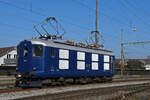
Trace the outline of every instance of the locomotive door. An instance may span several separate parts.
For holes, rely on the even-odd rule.
[[[31,67],[33,71],[44,71],[44,67],[45,69],[44,64],[44,50],[45,50],[43,46],[41,45],[32,45],[32,55],[31,53],[32,57],[32,62],[31,60],[32,63],[30,67]]]
[[[51,67],[49,68],[53,71],[56,70],[56,66],[55,68],[56,64],[56,59],[55,55],[56,57],[55,52],[56,51],[55,48],[51,47],[50,50],[50,63],[51,61],[50,65]]]
[[[22,43],[20,47],[21,47],[21,51],[23,52],[20,52],[21,60],[20,58],[21,62],[20,64],[22,65],[19,65],[24,67],[20,68],[23,72],[27,72],[31,71],[31,67],[29,66],[31,66],[31,62],[29,61],[31,61],[32,53],[31,54],[32,48],[31,43],[27,41],[26,41]]]

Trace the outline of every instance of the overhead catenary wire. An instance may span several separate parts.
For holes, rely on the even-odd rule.
[[[83,7],[88,9],[89,11],[94,12],[97,10],[95,9],[90,7],[82,2],[80,1],[82,0],[72,0],[73,2],[78,4]],[[115,17],[114,19],[113,17],[106,14],[102,12],[98,12],[100,13],[111,20],[112,21],[116,22],[123,25],[129,25],[126,23],[124,23],[119,20],[118,21]],[[119,38],[117,34],[115,37],[115,38]],[[113,36],[111,35],[109,36],[114,37],[114,34]]]
[[[90,30],[90,28],[88,27],[83,26],[81,24],[79,25],[79,24],[75,24],[75,23],[70,22],[63,19],[62,18],[66,18],[66,17],[63,17],[61,16],[62,17],[61,19],[59,18],[60,21],[64,22],[65,24],[69,24],[71,25],[80,28],[81,30]],[[11,6],[21,10],[24,10],[25,11],[31,12],[30,9],[24,8],[24,7],[21,7],[14,4],[8,2],[5,2],[5,1],[0,1],[0,3],[6,4],[6,5]],[[34,23],[34,22],[37,23],[38,21],[36,21],[32,19],[26,18],[24,16],[18,16],[22,18],[23,20],[27,20]],[[38,16],[43,16],[46,17],[46,15],[42,13],[39,12],[36,12],[36,11],[32,11],[32,13],[36,14],[36,15],[38,15]],[[95,11],[95,9],[91,8],[83,4],[85,7],[88,8],[90,11]],[[112,18],[112,20],[114,20],[112,17],[106,15],[104,15],[108,17],[111,19]],[[15,14],[10,14],[17,17],[18,15],[15,15]],[[80,4],[82,4],[81,2]],[[68,18],[68,17],[67,18]]]
[[[103,12],[98,12],[100,13],[104,16],[108,18],[110,20],[123,25],[128,25],[128,24],[117,19],[111,16],[106,14]],[[86,8],[94,12],[95,12],[96,9],[90,7],[79,0],[71,0],[74,2],[85,8]]]
[[[18,6],[14,4],[4,1],[2,1],[0,0],[0,3],[10,6],[14,7],[18,9],[21,9],[22,10],[31,12],[31,10],[20,6]],[[36,11],[32,10],[32,14],[33,13],[37,15],[43,16],[44,17],[48,15],[46,15]]]
[[[129,26],[129,24],[123,22],[117,19],[102,12],[100,12],[101,14],[108,18],[112,21],[119,23],[119,24]],[[95,9],[90,7],[79,0],[71,0],[74,2],[80,5],[81,6],[86,8],[90,10],[95,12]],[[121,2],[121,0],[119,0],[123,6],[127,9],[128,9],[128,6],[127,8],[125,4]],[[142,33],[144,33],[148,35],[150,33],[148,32],[147,32],[143,30],[142,29]],[[138,19],[138,20],[142,19],[140,18],[135,14],[134,14]],[[122,0],[124,1],[125,1],[127,0]],[[148,27],[148,26],[147,25],[147,27]]]
[[[24,7],[21,7],[8,2],[2,1],[0,0],[0,3],[2,3],[12,7],[11,6],[21,10],[24,10],[25,11],[31,12],[30,9],[24,8]],[[36,11],[38,11],[32,10],[32,13],[38,15],[38,16],[47,17],[47,15]],[[84,26],[78,25],[79,24],[71,23],[71,22],[66,22],[65,20],[64,22],[66,22],[67,24],[73,25],[82,29],[85,29],[85,28],[83,28]],[[60,20],[63,21],[63,19]],[[62,17],[62,16],[61,17]],[[63,17],[64,18],[64,17]],[[86,29],[87,29],[87,28]]]
[[[149,50],[149,46],[148,44],[146,48],[146,45],[137,45],[135,46],[129,46],[131,47],[128,46],[124,48],[125,56],[127,58],[139,57],[140,58],[147,58],[145,57],[149,56],[144,54],[149,54],[150,53]],[[143,48],[144,52],[139,49],[142,48]],[[143,55],[138,55],[138,54],[142,54]],[[135,53],[135,51],[136,51],[136,52]]]
[[[146,22],[143,25],[145,25],[146,27],[149,27],[150,26],[150,23],[148,23],[148,21],[145,21],[145,18],[141,17],[141,13],[140,16],[139,16],[135,13],[135,10],[138,10],[139,11],[139,9],[137,9],[135,6],[136,6],[131,3],[131,1],[128,1],[128,0],[120,0],[120,2],[122,2],[121,4],[127,9],[129,10],[130,7],[130,12],[133,12],[131,14],[134,15],[137,20],[143,23],[143,21]],[[141,11],[143,13],[143,11]],[[144,13],[145,16],[145,13]],[[123,2],[123,1],[125,1]],[[142,21],[142,20],[144,20]],[[148,24],[146,25],[146,24]]]
[[[0,44],[6,44],[4,45],[9,44],[11,43],[12,44],[17,44],[17,41],[12,41],[14,42],[10,41],[0,41]]]
[[[10,13],[1,11],[0,15],[1,14],[2,14],[6,16],[7,15],[9,16],[13,16],[21,19],[22,20],[27,21],[31,23],[35,23],[33,24],[38,23],[40,22],[34,19],[28,18],[24,16],[15,14],[16,13]]]
[[[0,3],[10,6],[14,7],[18,9],[26,11],[31,12],[30,9],[29,9],[22,7],[16,5],[5,1],[2,1],[0,0]],[[63,19],[59,20],[65,22],[65,24],[69,24],[73,26],[77,27],[83,30],[90,30],[90,29],[86,27],[81,25],[80,23],[80,25],[75,23],[70,22]],[[38,15],[38,16],[47,17],[45,14],[38,12],[34,10],[32,10],[32,13]],[[85,5],[83,5],[87,8],[91,10],[90,11],[92,10],[93,12],[95,9],[89,7]],[[111,21],[111,18],[113,22],[114,20],[115,19],[109,16],[104,14],[104,15],[110,19]],[[122,23],[118,21],[120,20],[114,22]],[[36,22],[32,20],[31,20],[31,22]],[[67,17],[62,17],[62,16],[60,17],[65,18]],[[68,16],[67,19],[69,18]],[[26,19],[28,18],[23,18]],[[80,2],[80,4],[81,4],[81,3]],[[59,19],[60,19],[60,18],[59,17]],[[30,20],[30,19],[29,18],[29,20]],[[117,20],[117,19],[116,18],[116,20]]]
[[[148,25],[147,28],[150,24],[150,23],[147,23],[148,21],[144,21],[144,20],[146,19],[142,17],[141,18],[141,14],[140,15],[139,17],[139,14],[138,16],[136,12],[138,11],[139,13],[139,10],[141,10],[141,9],[138,9],[137,9],[135,5],[134,6],[135,2],[134,4],[130,2],[133,2],[130,0],[131,1],[125,0],[119,0],[119,2],[121,5],[121,7],[125,8],[125,11],[127,11],[131,12],[131,16],[132,14],[137,20],[141,22],[145,22],[143,25],[147,26],[145,25],[147,24]],[[145,13],[142,12],[144,11],[143,10],[140,12],[142,13],[144,14],[145,17]],[[143,20],[143,21],[140,21],[142,20]],[[125,13],[125,12],[124,11],[124,13]],[[148,17],[149,17],[149,16],[148,15]]]
[[[119,2],[122,5],[122,7],[124,7],[125,8],[125,10],[128,9],[128,11],[130,11],[132,15],[135,16],[136,19],[138,20],[138,22],[142,22],[143,23],[144,20],[143,19],[142,17],[139,16],[135,13],[135,10],[137,10],[136,7],[130,3],[131,1],[128,1],[128,0],[119,0]],[[139,32],[146,35],[146,36],[149,36],[149,32],[146,32],[145,29],[142,28],[142,30],[138,30],[138,32]],[[150,24],[147,23],[147,21],[143,25],[146,26],[147,28]],[[138,10],[139,11],[139,10]],[[143,20],[143,21],[142,21]]]
[[[23,33],[23,34],[27,34],[28,33],[24,33],[24,32],[28,32],[26,31],[31,32],[32,29],[26,28],[20,26],[12,25],[14,24],[9,24],[1,22],[0,23],[0,24],[5,25],[8,27],[6,28],[11,27],[9,28],[14,28],[14,29],[23,31]],[[13,44],[16,44],[18,42],[14,41],[16,42],[12,42],[12,40],[10,41],[0,41],[0,44],[11,44],[9,43]]]
[[[79,25],[65,20],[59,18],[60,21],[65,22],[69,24],[79,28],[85,30],[90,30],[88,27]]]
[[[6,25],[6,26],[14,28],[18,30],[22,30],[27,31],[32,30],[32,29],[19,26],[13,25],[14,24],[9,24],[2,22],[0,22],[0,24]]]
[[[8,2],[0,1],[0,3],[3,3],[10,6],[17,7],[17,8],[22,10],[29,11],[30,13],[30,9],[24,8],[13,4]],[[63,21],[67,24],[69,24],[74,26],[79,27],[79,28],[85,30],[83,29],[87,30],[88,29],[86,26],[86,28],[80,25],[73,23],[65,21]],[[82,3],[81,1],[77,0],[72,0],[76,2],[76,1],[80,1],[78,2],[79,3],[83,6],[87,8],[91,11],[95,11],[95,9],[91,8],[88,6]],[[113,22],[114,20],[114,18],[104,14],[104,16],[109,17],[107,18],[112,19]],[[115,22],[122,23],[123,25],[123,22],[120,22],[120,21],[116,19]],[[41,15],[44,16],[42,15],[46,16],[46,15],[41,13],[40,14],[41,17]],[[62,22],[64,19],[61,19]],[[35,13],[35,14],[39,15],[39,14]],[[34,13],[34,12],[33,10],[32,13]],[[126,25],[128,25],[127,23]]]
[[[32,10],[33,10],[35,6],[34,7],[33,3],[34,5],[33,0],[5,0],[5,2],[9,2],[15,4],[19,4],[20,6],[22,3],[24,8],[25,6],[27,10],[28,8],[32,14]],[[44,7],[39,7],[38,5],[39,10],[38,8],[38,12],[41,11],[47,10],[42,8]]]
[[[0,0],[0,3],[2,3],[16,8],[27,11],[31,12],[31,10],[23,7],[18,6],[14,4],[4,1]],[[103,15],[107,17],[111,20],[111,18],[113,22],[114,21],[121,24],[127,25],[129,25],[122,22],[121,21],[116,19],[101,12]],[[78,0],[71,0],[81,5],[82,6],[87,8],[93,11],[94,10],[96,9],[92,8],[91,8],[80,1]],[[48,15],[35,11],[36,10],[32,10],[32,14],[33,12],[34,14],[46,17]],[[68,24],[70,24],[69,22]],[[77,24],[76,26],[78,26]],[[72,23],[72,25],[73,25],[73,24]]]
[[[0,3],[3,3],[8,5],[11,6],[15,7],[22,10],[30,11],[31,10],[26,8],[20,7],[11,3],[6,2],[2,1],[0,1]],[[84,27],[83,27],[80,25],[74,23],[68,22],[67,23],[75,26],[80,27],[83,29],[84,28],[85,29],[89,29]],[[41,15],[46,17],[46,15],[39,12],[33,11],[31,12],[35,14],[42,16]],[[93,8],[91,8],[84,4],[80,2],[77,3],[79,3],[83,6],[91,10],[96,10]],[[29,19],[30,18],[26,18],[22,16],[20,16],[24,19],[27,19],[33,22],[37,22],[37,21]],[[14,14],[10,14],[14,16],[16,15]],[[72,0],[75,1],[79,1],[77,0]],[[105,15],[105,16],[109,17],[106,15]],[[60,20],[63,21],[63,19]],[[64,17],[63,16],[63,18],[64,18]],[[66,21],[65,20],[65,22],[66,22]]]

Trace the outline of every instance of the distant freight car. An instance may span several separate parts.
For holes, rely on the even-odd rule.
[[[73,83],[86,83],[94,81],[98,82],[111,80],[114,73],[114,61],[115,57],[113,52],[101,49],[94,49],[86,47],[82,47],[77,45],[72,45],[61,42],[51,40],[37,39],[32,39],[30,40],[25,40],[21,42],[20,43],[17,48],[18,52],[18,65],[17,69],[18,73],[16,76],[16,86],[25,87],[34,87],[41,86],[46,83],[51,84],[57,83],[64,84],[68,82]]]

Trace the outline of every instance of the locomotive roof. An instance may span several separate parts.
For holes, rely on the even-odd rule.
[[[63,42],[56,41],[52,40],[48,40],[36,39],[31,39],[27,41],[31,41],[32,44],[37,44],[50,47],[53,47],[65,49],[74,50],[86,52],[98,53],[103,54],[109,55],[113,55],[115,54],[111,51],[102,49],[96,49],[85,47],[70,45]]]

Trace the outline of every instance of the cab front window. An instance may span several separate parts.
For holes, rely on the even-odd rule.
[[[27,57],[28,55],[28,48],[25,44],[24,46],[24,57]]]
[[[43,47],[41,46],[33,46],[33,57],[39,57],[43,56]]]

